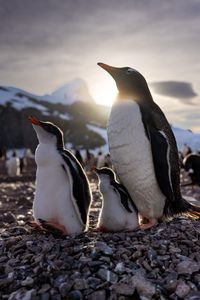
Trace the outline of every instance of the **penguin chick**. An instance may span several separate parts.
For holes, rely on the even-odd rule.
[[[57,126],[49,122],[43,122],[34,117],[29,117],[29,121],[31,122],[39,140],[39,144],[36,150],[35,159],[37,165],[36,178],[36,187],[35,196],[33,204],[33,211],[34,217],[37,223],[40,224],[40,220],[49,228],[54,228],[66,234],[71,235],[79,234],[85,230],[87,226],[88,216],[88,212],[91,201],[91,194],[88,179],[83,169],[78,161],[72,153],[64,148],[63,133]]]
[[[117,182],[115,174],[110,168],[103,168],[99,169],[95,169],[100,181],[99,184],[100,191],[103,197],[103,203],[98,222],[97,229],[104,231],[110,231],[114,232],[125,231],[132,231],[138,227],[138,216],[137,209],[128,192],[124,186],[118,182]]]
[[[146,81],[142,74],[135,70],[129,67],[125,67],[119,68],[107,65],[103,63],[98,63],[98,65],[108,72],[112,76],[116,83],[119,92],[117,99],[113,104],[108,123],[108,140],[112,163],[120,180],[127,189],[133,200],[141,216],[147,219],[148,223],[141,226],[141,228],[146,229],[156,225],[159,219],[181,214],[186,213],[195,218],[200,217],[200,207],[192,205],[182,198],[180,187],[180,173],[178,151],[176,141],[170,125],[160,107],[154,102]]]
[[[20,173],[20,167],[19,169],[20,163],[19,158],[15,154],[6,161],[6,165],[8,176],[12,177],[14,176],[18,176]]]

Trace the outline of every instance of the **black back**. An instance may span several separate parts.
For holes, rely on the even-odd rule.
[[[119,193],[121,202],[124,207],[128,212],[132,213],[133,211],[137,211],[137,209],[130,195],[124,185],[123,185],[116,180],[116,176],[113,170],[109,168],[105,167],[98,169],[96,169],[97,174],[102,175],[100,174],[109,176],[110,182],[110,184],[114,187],[114,191]]]
[[[89,207],[91,200],[91,196],[89,187],[89,183],[87,179],[86,175],[77,159],[75,157],[71,152],[65,149],[61,150],[60,151],[60,155],[61,154],[65,162],[69,168],[72,177],[73,183],[73,195],[76,201],[83,223],[86,224],[87,220],[87,215]],[[64,163],[62,166],[65,171],[68,172],[65,168]]]

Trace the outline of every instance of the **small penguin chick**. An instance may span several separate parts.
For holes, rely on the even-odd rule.
[[[97,230],[102,231],[109,231],[113,232],[126,231],[132,231],[138,227],[138,214],[137,209],[128,192],[125,187],[116,180],[116,176],[113,170],[109,168],[102,168],[100,169],[96,169],[96,172],[99,178],[99,185],[100,191],[103,197],[103,204],[100,213],[97,228]]]
[[[33,212],[36,223],[32,225],[37,229],[38,225],[47,230],[51,230],[58,231],[64,234],[73,235],[81,233],[87,229],[88,219],[88,212],[91,201],[91,194],[88,179],[81,165],[72,153],[64,147],[63,133],[55,124],[41,121],[34,117],[28,117],[38,137],[39,143],[35,153],[35,160],[37,165],[36,178],[36,187],[35,196],[33,204]]]

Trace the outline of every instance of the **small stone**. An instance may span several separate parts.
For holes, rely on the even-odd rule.
[[[72,280],[67,280],[67,282],[64,282],[59,285],[59,291],[62,297],[66,297],[72,287],[74,283]]]
[[[36,296],[36,291],[35,289],[27,290],[26,288],[22,288],[10,294],[9,298],[7,299],[10,300],[29,300],[34,299],[32,298]]]
[[[178,297],[183,298],[189,293],[190,289],[190,287],[182,280],[180,280],[176,288],[176,291],[175,292]]]
[[[10,223],[15,223],[16,219],[14,214],[10,212],[5,212],[7,213],[4,213],[2,218],[3,220],[3,222]]]
[[[200,292],[198,291],[193,291],[189,292],[189,294],[183,299],[188,300],[199,300],[200,298]]]
[[[138,258],[142,256],[142,252],[140,250],[136,250],[138,251],[135,251],[131,257],[134,261],[138,259]]]
[[[83,299],[82,294],[80,291],[76,290],[73,291],[69,292],[71,293],[68,293],[66,300],[82,300]]]
[[[179,282],[175,279],[173,279],[171,280],[164,285],[164,288],[171,293],[175,291],[178,283]]]
[[[140,275],[135,275],[131,278],[132,284],[132,286],[137,289],[137,291],[139,295],[142,300],[151,300],[156,291],[155,287],[152,283],[142,276]]]
[[[190,274],[190,275],[194,273],[194,272],[198,272],[200,269],[200,265],[196,262],[188,259],[188,260],[180,262],[177,266],[177,270],[178,274]]]
[[[87,282],[88,286],[92,288],[92,289],[96,289],[96,288],[101,282],[102,281],[98,278],[93,277],[89,277],[88,279],[87,277]]]
[[[49,300],[50,298],[50,294],[49,293],[45,293],[41,295],[39,299],[42,300]]]
[[[0,289],[6,288],[6,287],[10,285],[10,283],[14,280],[7,278],[0,278]]]
[[[118,262],[114,270],[114,271],[119,274],[123,274],[125,271],[125,267],[123,262],[120,262],[119,264]]]
[[[83,290],[88,288],[88,286],[86,280],[81,278],[80,279],[78,278],[74,280],[74,288],[77,290]]]
[[[50,290],[51,286],[48,284],[43,284],[41,288],[39,289],[38,294],[42,294]]]
[[[29,287],[33,286],[34,282],[34,279],[33,278],[28,276],[28,277],[20,283],[22,284],[20,285]]]
[[[105,243],[103,242],[96,242],[95,249],[100,251],[105,255],[112,255],[113,253],[113,249]]]
[[[104,281],[106,281],[110,282],[114,284],[115,282],[116,284],[118,280],[118,276],[114,273],[109,270],[104,269],[100,269],[97,274],[99,277],[100,278]]]
[[[96,291],[88,296],[87,299],[88,300],[106,300],[107,298],[106,299],[106,294],[105,290],[100,290]]]
[[[111,286],[111,290],[115,291],[115,293],[117,293],[119,295],[124,295],[129,296],[133,295],[133,294],[135,290],[136,289],[132,286],[125,283],[118,283],[116,284]]]
[[[3,256],[1,257],[0,258],[0,263],[4,262],[8,260],[8,257],[7,256]]]

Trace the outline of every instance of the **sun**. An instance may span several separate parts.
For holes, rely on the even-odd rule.
[[[95,84],[91,90],[92,95],[95,100],[96,103],[107,106],[111,106],[117,95],[117,91],[116,84],[109,81],[102,81]]]

